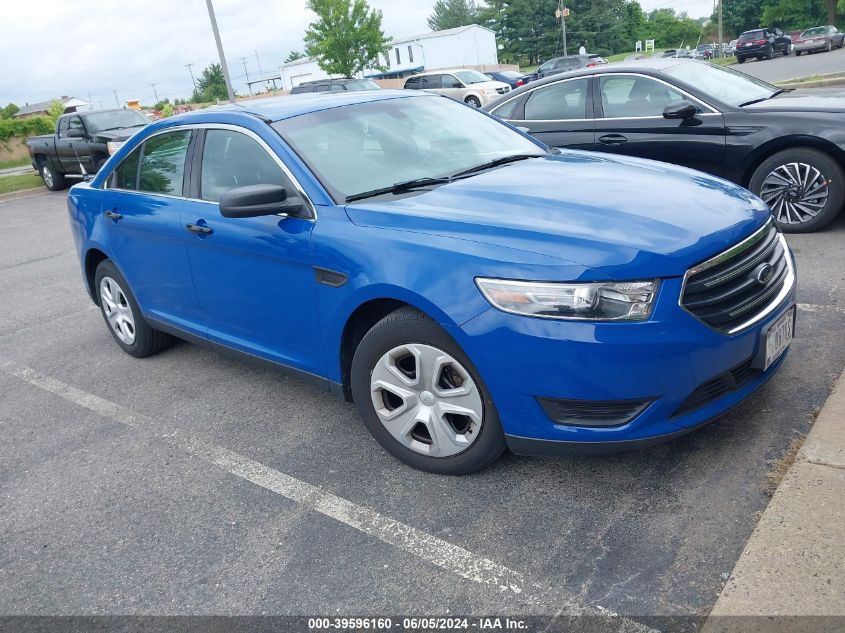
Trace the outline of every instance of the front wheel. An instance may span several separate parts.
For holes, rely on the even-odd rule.
[[[819,230],[830,222],[839,214],[845,201],[845,176],[841,167],[831,156],[817,149],[804,147],[784,150],[765,160],[755,171],[749,183],[749,189],[761,197],[768,205],[781,229],[789,233],[803,233]]]
[[[456,342],[435,322],[414,308],[406,307],[395,311],[381,320],[365,335],[354,354],[351,372],[351,385],[354,402],[367,428],[385,450],[412,467],[433,473],[457,475],[479,471],[493,463],[506,448],[505,439],[493,401],[473,364]]]
[[[476,108],[480,108],[481,107],[481,103],[480,101],[477,97],[473,96],[469,96],[465,98],[465,103],[471,106]]]
[[[66,183],[64,174],[57,171],[45,163],[41,165],[40,174],[45,185],[50,191],[58,191],[66,188]]]
[[[95,287],[102,315],[110,332],[117,343],[124,351],[134,357],[141,358],[154,354],[168,347],[172,341],[169,335],[151,328],[145,320],[128,284],[114,264],[109,260],[103,260],[96,269],[95,278]]]

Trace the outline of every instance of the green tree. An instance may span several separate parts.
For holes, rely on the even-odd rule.
[[[166,118],[170,117],[174,115],[174,110],[173,106],[169,102],[165,102],[161,109],[161,114],[162,118]]]
[[[0,119],[11,119],[20,109],[15,103],[10,103],[0,110]]]
[[[287,56],[284,60],[284,63],[288,63],[305,57],[305,54],[297,50],[291,50]]]
[[[51,120],[55,123],[58,119],[65,111],[65,107],[63,103],[59,100],[53,100],[48,108],[47,115]]]
[[[320,67],[327,73],[350,77],[366,68],[379,68],[378,55],[386,52],[389,41],[382,31],[382,11],[370,9],[365,0],[308,0],[307,7],[317,15],[317,20],[309,24],[304,38],[307,54],[318,59]]]
[[[676,48],[689,45],[695,45],[702,33],[702,27],[701,23],[688,17],[685,13],[676,14],[672,8],[662,8],[654,10],[648,14],[648,20],[644,27],[644,39],[654,39],[656,48]]]
[[[478,7],[473,0],[437,0],[434,5],[432,14],[428,18],[428,26],[435,31],[443,30],[478,23],[480,12]]]
[[[205,68],[202,72],[198,80],[191,99],[194,103],[201,102],[212,102],[218,100],[228,100],[228,95],[221,65],[218,63],[213,63]]]

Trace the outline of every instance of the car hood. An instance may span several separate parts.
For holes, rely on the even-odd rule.
[[[743,110],[754,111],[779,112],[814,112],[845,113],[845,96],[830,96],[811,94],[796,90],[796,91],[783,94],[773,98],[743,107]]]
[[[769,215],[763,202],[743,188],[699,172],[654,161],[567,150],[561,154],[517,162],[423,192],[398,198],[364,200],[346,206],[351,221],[359,225],[440,235],[532,252],[588,267],[593,278],[622,279],[681,276],[687,269],[741,240],[765,222]]]

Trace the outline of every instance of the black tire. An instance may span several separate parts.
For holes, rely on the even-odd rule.
[[[481,107],[481,103],[479,99],[476,97],[471,95],[467,97],[466,96],[465,103],[471,106],[476,108],[480,108]]]
[[[143,358],[162,351],[172,344],[172,337],[165,333],[151,328],[144,319],[140,309],[128,284],[114,264],[109,260],[105,260],[97,266],[94,278],[94,290],[105,322],[116,343],[128,354],[137,358]],[[134,325],[134,341],[129,345],[119,338],[109,321],[101,294],[101,281],[106,277],[113,279],[119,286],[124,295],[132,314]]]
[[[45,186],[52,191],[57,191],[65,189],[67,186],[64,174],[55,170],[46,163],[41,163],[39,171]]]
[[[737,62],[738,64],[742,64],[746,61],[746,57],[737,56]]]
[[[827,47],[827,52],[831,52],[833,49],[832,40],[833,39],[829,40]]]
[[[765,59],[770,60],[772,59],[774,55],[774,51],[773,46],[770,46],[767,50],[766,54],[765,55]]]
[[[494,403],[476,368],[455,341],[434,321],[421,312],[411,307],[403,307],[384,317],[369,330],[360,343],[354,354],[351,371],[351,389],[354,402],[368,430],[385,450],[406,464],[417,469],[439,474],[460,475],[479,471],[487,467],[499,458],[506,448],[505,438]],[[459,362],[468,373],[479,389],[483,408],[481,427],[475,440],[464,451],[448,457],[433,457],[416,452],[403,445],[388,432],[376,412],[371,400],[370,385],[372,372],[381,357],[395,347],[413,342],[433,346],[446,352]]]
[[[795,50],[795,55],[796,57],[801,55],[802,51]]]
[[[813,217],[805,221],[792,223],[781,221],[775,212],[775,218],[782,231],[789,233],[806,233],[816,231],[828,224],[840,213],[845,202],[845,175],[841,166],[827,153],[813,148],[803,147],[795,147],[777,152],[760,164],[751,177],[748,189],[760,196],[764,179],[779,166],[791,163],[802,163],[813,167],[818,170],[827,182],[828,194],[824,207]]]

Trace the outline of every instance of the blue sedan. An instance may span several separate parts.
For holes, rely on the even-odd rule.
[[[84,281],[116,344],[133,357],[146,357],[166,348],[174,336],[227,350],[273,365],[354,403],[369,431],[386,450],[414,468],[462,475],[488,466],[507,448],[522,455],[625,450],[669,439],[693,430],[741,401],[777,372],[792,338],[796,268],[786,243],[761,200],[736,185],[695,171],[637,158],[553,150],[490,115],[432,93],[387,90],[336,94],[306,94],[191,113],[159,121],[134,135],[90,181],[73,186],[67,202]]]
[[[528,77],[526,74],[516,71],[506,71],[497,71],[485,72],[484,74],[492,80],[504,82],[511,86],[512,90],[528,83]]]

